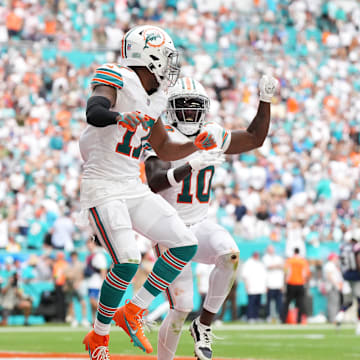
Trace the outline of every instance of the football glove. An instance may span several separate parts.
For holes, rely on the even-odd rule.
[[[271,76],[267,75],[263,75],[260,80],[259,84],[260,96],[260,101],[267,102],[271,103],[272,98],[274,95],[277,89],[279,84],[277,79],[276,79]]]
[[[217,146],[215,138],[213,135],[206,131],[201,133],[195,138],[194,144],[199,148],[199,149],[208,151],[209,150],[216,148]]]
[[[209,166],[217,166],[221,164],[225,161],[225,158],[221,150],[211,150],[209,151],[201,152],[195,157],[188,162],[193,171],[198,171],[205,168]]]
[[[138,110],[133,112],[129,112],[119,113],[120,118],[118,121],[118,126],[122,126],[131,131],[135,131],[138,125],[140,124],[143,126],[144,130],[146,130],[151,126],[151,122],[154,122],[154,119],[146,115],[141,114]]]

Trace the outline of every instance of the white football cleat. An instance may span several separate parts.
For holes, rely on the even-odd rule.
[[[192,336],[195,342],[194,347],[194,352],[196,357],[200,360],[212,360],[212,350],[211,346],[213,335],[210,327],[207,326],[200,323],[199,318],[195,318],[192,322],[189,329]]]

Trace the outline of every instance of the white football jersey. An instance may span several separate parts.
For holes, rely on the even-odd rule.
[[[121,197],[131,197],[142,196],[146,188],[141,186],[139,160],[144,146],[151,133],[151,129],[144,130],[140,124],[135,131],[131,131],[121,126],[111,125],[102,128],[88,125],[83,132],[80,138],[80,151],[84,162],[80,197],[83,208],[97,206],[108,198]],[[117,64],[106,64],[97,68],[91,82],[92,88],[98,85],[108,85],[114,87],[117,91],[117,100],[115,106],[109,110],[119,112],[127,112],[138,111],[152,118],[155,123],[166,107],[166,94],[160,90],[149,96],[144,89],[137,74],[130,69]]]
[[[158,193],[165,198],[177,211],[182,220],[188,225],[194,224],[206,218],[209,206],[211,183],[214,172],[214,166],[210,166],[198,171],[194,171],[187,177],[176,185]],[[210,123],[214,133],[215,129],[219,135],[215,137],[218,139],[224,139],[224,141],[217,141],[219,150],[220,148],[224,153],[229,147],[231,140],[231,133],[215,123]],[[180,143],[189,141],[189,139],[173,126],[166,125],[167,133],[173,141]],[[197,156],[197,152],[186,157],[175,161],[171,161],[171,168],[175,168],[184,165],[192,158]],[[152,156],[157,156],[153,150],[145,150],[144,155],[145,160]]]

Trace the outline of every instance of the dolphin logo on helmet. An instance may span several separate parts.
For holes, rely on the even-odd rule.
[[[144,49],[151,47],[159,47],[165,43],[165,36],[160,32],[155,29],[149,29],[146,31],[144,31],[143,36],[144,34],[145,42]]]

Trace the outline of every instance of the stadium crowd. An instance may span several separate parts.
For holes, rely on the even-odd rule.
[[[76,214],[79,209],[79,183],[81,163],[77,140],[85,124],[84,110],[89,92],[89,81],[97,63],[116,61],[119,55],[121,37],[128,28],[136,24],[153,23],[167,29],[182,52],[182,76],[192,76],[203,83],[211,99],[209,118],[230,129],[245,128],[254,115],[258,101],[257,82],[263,73],[269,72],[280,80],[281,89],[272,106],[272,122],[268,139],[260,150],[235,157],[228,157],[226,163],[215,172],[211,216],[232,232],[240,242],[254,242],[264,241],[282,245],[282,256],[291,257],[295,247],[315,266],[324,263],[332,250],[322,244],[346,242],[353,230],[360,226],[360,94],[360,46],[360,8],[356,1],[286,0],[209,1],[203,0],[151,0],[88,0],[84,1],[64,0],[42,1],[22,0],[0,1],[0,70],[0,249],[7,251],[2,258],[2,277],[5,285],[7,263],[22,258],[24,268],[32,267],[31,256],[19,256],[34,253],[47,265],[56,260],[53,251],[88,253],[87,240],[91,234],[75,226]],[[85,65],[75,57],[80,53],[92,61]],[[48,276],[53,279],[53,269]]]

